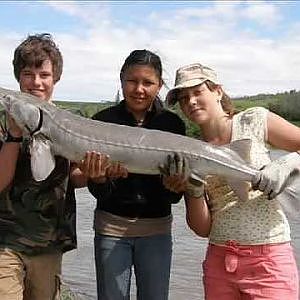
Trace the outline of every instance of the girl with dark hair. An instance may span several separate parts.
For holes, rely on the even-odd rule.
[[[131,174],[120,164],[112,164],[107,168],[108,157],[92,152],[88,156],[84,168],[89,175],[88,186],[89,190],[97,200],[97,206],[95,212],[95,252],[98,299],[105,300],[118,300],[129,299],[132,267],[134,267],[137,289],[137,299],[150,300],[168,300],[170,270],[172,251],[171,224],[172,223],[171,204],[179,201],[183,194],[172,192],[164,187],[161,176],[153,175]],[[117,105],[98,112],[92,119],[131,126],[135,126],[171,132],[184,135],[185,131],[184,123],[176,114],[164,109],[158,94],[163,83],[162,76],[162,67],[160,58],[152,52],[147,50],[134,50],[126,59],[121,69],[120,76],[124,100]]]

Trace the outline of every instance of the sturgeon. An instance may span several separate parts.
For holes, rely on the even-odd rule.
[[[83,159],[87,151],[96,151],[109,155],[111,160],[121,162],[131,173],[150,174],[160,174],[160,166],[166,162],[167,156],[177,153],[186,158],[191,172],[190,177],[200,181],[208,175],[217,175],[223,177],[241,199],[247,199],[250,183],[258,171],[247,163],[251,144],[250,140],[240,140],[224,146],[217,146],[189,137],[162,131],[109,123],[89,119],[59,108],[52,104],[41,100],[32,95],[16,91],[0,88],[0,103],[6,112],[13,117],[16,122],[31,139],[31,164],[32,174],[35,180],[40,181],[48,177],[55,166],[54,155],[59,155],[77,163]],[[284,189],[284,194],[296,199],[295,203],[299,203],[300,176],[296,176],[296,180],[293,179],[292,183]]]

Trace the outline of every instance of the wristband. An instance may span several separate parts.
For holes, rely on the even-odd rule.
[[[4,142],[7,143],[19,143],[23,141],[23,137],[22,136],[20,137],[15,137],[11,135],[9,131],[6,131],[5,135],[4,133]]]

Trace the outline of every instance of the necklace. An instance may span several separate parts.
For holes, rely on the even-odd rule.
[[[142,126],[144,121],[144,119],[141,119],[137,120],[137,126]]]

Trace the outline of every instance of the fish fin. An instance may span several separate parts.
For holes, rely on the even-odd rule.
[[[300,207],[300,171],[296,172],[294,172],[289,179],[285,188],[276,198],[280,203],[289,220],[291,220],[290,219],[299,221]]]
[[[251,139],[242,139],[240,140],[232,141],[230,144],[224,145],[234,151],[244,160],[248,163],[250,162],[250,153],[251,143]]]
[[[51,142],[48,140],[40,136],[35,136],[32,140],[30,147],[31,159],[31,169],[33,177],[36,181],[42,181],[46,179],[50,174],[53,170],[55,166],[55,160],[53,155],[51,151]]]
[[[243,201],[247,201],[249,198],[249,192],[251,189],[251,185],[249,182],[243,181],[237,181],[229,179],[226,180],[228,184],[232,189],[238,198]]]
[[[249,199],[249,198],[248,194],[251,189],[251,185],[250,182],[237,180],[228,178],[226,181],[236,195],[240,200],[245,201]],[[192,170],[192,171],[189,177],[189,181],[196,185],[207,184],[205,180],[205,176],[201,174],[196,170]]]

